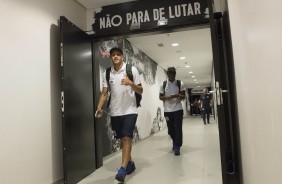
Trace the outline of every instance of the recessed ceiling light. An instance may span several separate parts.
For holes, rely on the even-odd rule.
[[[177,43],[173,43],[172,46],[175,47],[179,46],[179,44]]]
[[[181,61],[182,60],[186,59],[186,57],[180,57]]]
[[[197,79],[194,79],[194,81],[197,81]]]
[[[185,67],[189,68],[191,66],[187,65]]]
[[[190,71],[189,73],[192,74],[194,72]]]
[[[192,76],[192,78],[195,78],[195,76]]]

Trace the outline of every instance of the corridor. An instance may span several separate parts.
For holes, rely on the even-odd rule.
[[[183,120],[183,144],[180,156],[175,156],[171,149],[171,141],[167,133],[167,128],[161,131],[148,138],[133,145],[132,157],[136,165],[136,171],[125,178],[125,183],[138,184],[218,184],[222,184],[221,173],[220,153],[219,146],[219,140],[217,124],[211,116],[211,124],[203,125],[201,117],[190,117]],[[119,183],[114,178],[120,165],[121,157],[121,153],[120,151],[104,159],[104,165],[78,184],[114,184]]]

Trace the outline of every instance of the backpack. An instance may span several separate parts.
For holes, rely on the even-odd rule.
[[[128,77],[132,82],[133,80],[132,66],[128,64],[126,64],[126,72]],[[137,107],[139,107],[142,105],[140,104],[142,97],[143,96],[139,94],[135,92],[136,103]],[[106,79],[110,90],[109,77],[110,79],[110,73],[111,67],[110,67],[106,69]],[[107,107],[109,107],[110,103],[111,95],[109,98]]]
[[[180,91],[181,85],[181,81],[179,80],[177,80],[177,85],[179,89],[179,93]],[[164,81],[163,84],[163,89],[165,95],[165,89],[167,82],[168,81]]]

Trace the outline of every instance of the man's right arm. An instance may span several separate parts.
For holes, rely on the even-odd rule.
[[[159,93],[159,99],[163,101],[165,100],[165,95],[161,93]]]
[[[159,99],[163,101],[168,100],[170,100],[174,98],[173,94],[172,96],[165,96],[164,94],[160,93],[159,94]]]
[[[100,115],[102,114],[102,108],[107,99],[108,93],[108,87],[103,87],[102,92],[100,96],[99,101],[97,106],[97,110],[95,114],[96,119]]]
[[[202,95],[200,97],[199,103],[200,101],[200,108],[202,109],[203,108],[203,104]]]

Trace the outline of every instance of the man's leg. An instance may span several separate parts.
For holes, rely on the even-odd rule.
[[[127,174],[131,174],[135,169],[135,166],[133,162],[132,163],[130,161],[130,169],[128,168],[129,162],[131,159],[132,142],[133,134],[134,131],[137,118],[137,115],[133,114],[129,115],[127,115],[120,117],[120,122],[122,122],[120,128],[121,141],[122,151],[122,160],[121,167],[118,171],[118,174],[116,175],[116,179],[121,182],[124,182],[125,178]]]
[[[206,111],[204,109],[202,112],[203,122],[206,126]]]
[[[174,151],[175,143],[175,134],[174,121],[174,117],[172,113],[170,112],[165,112],[164,115],[167,123],[168,133],[169,134],[171,138],[173,143],[173,148],[172,148]]]
[[[173,151],[175,151],[175,155],[180,155],[180,147],[182,146],[183,140],[182,123],[183,125],[183,110],[178,110],[180,111],[176,111],[174,115],[176,117],[174,117],[175,133],[175,143],[176,149]]]
[[[131,161],[131,157],[132,143],[132,139],[129,137],[124,137],[121,139],[122,145],[122,162],[121,166],[125,168],[126,168],[129,161]]]
[[[124,146],[122,148],[122,162],[121,167],[126,168],[127,175],[129,175],[135,171],[136,167],[135,168],[135,164],[132,160],[131,154],[132,148],[132,139],[129,137],[125,137],[123,138],[122,139],[122,143]]]

